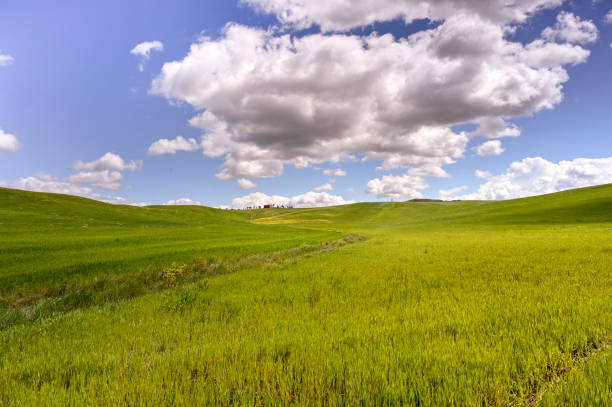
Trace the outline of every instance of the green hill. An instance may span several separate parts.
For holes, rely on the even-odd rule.
[[[612,222],[612,184],[578,189],[540,196],[504,201],[477,201],[378,203],[361,203],[343,206],[324,208],[284,210],[268,210],[256,211],[254,218],[261,223],[331,223],[349,225],[370,225],[374,228],[390,226],[421,226],[425,224],[444,227],[457,224],[491,225],[502,224],[559,224]]]
[[[340,238],[340,233],[305,230],[297,234],[294,228],[282,226],[264,226],[252,224],[248,213],[195,206],[152,206],[143,208],[109,204],[72,196],[20,191],[0,188],[0,226],[3,232],[0,236],[0,295],[23,296],[53,287],[53,293],[68,285],[89,285],[107,279],[138,273],[146,269],[157,270],[173,262],[190,263],[201,257],[208,262],[239,258],[254,254],[282,250],[301,245],[319,243]]]
[[[464,406],[533,405],[543,398],[544,405],[604,406],[609,398],[612,332],[612,184],[511,201],[365,203],[327,208],[226,211],[201,207],[131,207],[110,205],[75,197],[0,189],[0,384],[0,405],[373,405]]]
[[[397,228],[449,229],[468,224],[474,226],[513,224],[535,225],[612,222],[612,184],[535,197],[508,201],[373,203],[364,203],[335,207],[307,209],[273,209],[250,211],[230,211],[198,206],[151,206],[143,208],[109,204],[72,196],[22,191],[0,188],[0,225],[3,231],[0,241],[0,294],[16,293],[74,282],[82,282],[108,275],[129,273],[148,267],[159,267],[172,262],[189,262],[203,256],[207,258],[236,258],[255,253],[274,251],[296,246],[340,238],[340,234],[328,231],[379,234]]]

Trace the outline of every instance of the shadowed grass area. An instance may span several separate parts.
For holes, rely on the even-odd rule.
[[[147,244],[130,243],[140,251],[159,252],[159,263],[180,275],[175,268],[198,259],[175,260],[176,250],[163,251],[164,242],[185,236],[188,243],[207,230],[216,231],[200,245],[204,252],[219,241],[218,260],[262,256],[263,262],[246,262],[234,272],[190,283],[170,284],[163,291],[52,315],[4,329],[0,336],[0,403],[11,405],[208,405],[359,405],[478,406],[529,405],[543,396],[542,405],[598,405],[609,393],[609,344],[612,339],[612,185],[506,202],[403,203],[365,203],[332,208],[226,212],[195,208],[124,208],[66,198],[77,215],[62,214],[62,196],[47,211],[43,204],[24,203],[5,224],[12,224],[12,232],[22,237],[19,222],[27,229],[27,218],[19,211],[40,211],[41,230],[57,215],[65,225],[32,237],[30,244],[36,250],[65,241],[64,250],[76,255],[96,248],[69,236],[90,209],[77,208],[80,202],[96,211],[90,221],[104,237],[118,227],[107,222],[127,222],[133,212],[132,233],[155,232]],[[343,246],[293,257],[285,252],[291,247],[336,240],[347,232],[368,237]],[[100,261],[116,256],[125,266],[107,275],[129,277],[143,260],[102,245],[97,251]],[[87,283],[89,278],[108,278],[106,273],[96,268],[91,273],[62,273],[71,282]],[[18,262],[30,262],[25,251],[8,264],[20,275]],[[19,283],[31,290],[44,288],[53,278],[41,283]],[[267,262],[265,248],[274,247],[279,257]],[[14,249],[16,240],[5,239],[0,246]],[[47,199],[46,195],[23,195],[23,200]],[[541,392],[549,383],[557,383],[554,390]],[[237,229],[244,240],[234,241]],[[14,287],[5,294],[17,295]]]

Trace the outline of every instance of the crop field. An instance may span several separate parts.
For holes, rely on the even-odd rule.
[[[0,189],[0,405],[253,405],[576,406],[612,406],[612,184],[537,197],[500,202],[364,203],[331,208],[228,211],[199,207],[133,207],[114,206],[73,197]]]

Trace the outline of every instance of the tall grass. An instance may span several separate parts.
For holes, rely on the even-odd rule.
[[[343,234],[326,231],[300,230],[283,226],[263,226],[250,223],[248,213],[200,207],[158,207],[138,208],[110,205],[80,198],[49,194],[39,194],[0,188],[0,297],[6,303],[16,304],[34,298],[53,296],[66,290],[66,286],[84,286],[119,281],[135,274],[155,273],[173,262],[185,264],[203,258],[210,263],[243,258],[251,255],[279,251],[306,244],[316,244],[341,238]]]
[[[506,203],[413,204],[366,204],[315,210],[259,211],[245,214],[274,235],[277,227],[293,229],[299,237],[306,226],[315,237],[331,231],[357,233],[369,238],[290,260],[248,264],[237,272],[175,286],[125,301],[106,303],[7,328],[0,335],[0,405],[372,405],[467,406],[528,405],[543,396],[542,405],[597,405],[609,395],[609,344],[612,337],[612,223],[597,221],[596,211],[612,207],[612,187],[601,188]],[[536,221],[542,215],[534,206],[564,212],[565,224],[553,218]],[[554,391],[541,392],[549,383],[559,383]]]
[[[222,261],[200,257],[190,264],[180,264],[175,262],[160,268],[149,268],[131,273],[126,273],[110,278],[99,278],[95,280],[73,285],[65,284],[59,287],[49,287],[42,291],[29,293],[29,296],[8,296],[1,299],[3,305],[0,309],[0,331],[15,325],[35,322],[77,309],[104,304],[110,302],[124,300],[216,276],[240,271],[244,269],[258,267],[270,267],[294,262],[302,257],[334,249],[364,239],[357,235],[347,234],[343,239],[319,244],[311,244],[276,252],[253,255],[241,258]]]
[[[606,347],[581,363],[579,363],[577,367],[547,386],[540,401],[540,405],[544,407],[551,407],[563,405],[574,406],[590,405],[593,406],[608,406],[612,405],[612,365],[611,356],[607,346]]]

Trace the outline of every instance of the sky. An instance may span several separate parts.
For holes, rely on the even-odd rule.
[[[65,193],[121,204],[195,204],[238,209],[273,203],[297,207],[314,207],[365,201],[401,201],[419,198],[444,199],[510,199],[612,182],[612,5],[609,1],[508,0],[179,0],[171,2],[147,0],[88,2],[78,0],[40,1],[1,0],[0,5],[0,186],[35,191]]]

